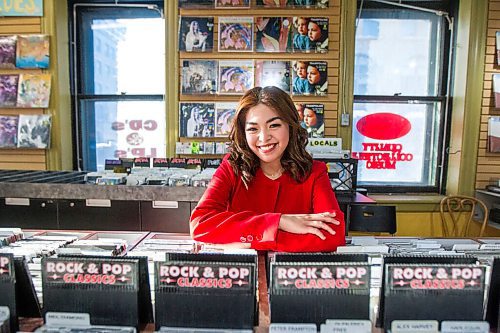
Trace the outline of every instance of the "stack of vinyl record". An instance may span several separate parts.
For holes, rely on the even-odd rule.
[[[152,304],[154,305],[155,295],[155,291],[153,286],[155,286],[154,273],[154,261],[164,261],[166,257],[166,252],[176,252],[193,253],[195,250],[196,244],[194,240],[187,238],[178,238],[164,239],[152,238],[146,239],[141,242],[132,250],[128,252],[128,255],[133,256],[143,256],[148,257],[148,267],[150,286],[152,286],[151,293]]]
[[[123,254],[126,250],[128,245],[126,240],[116,238],[98,238],[100,239],[95,239],[77,240],[68,245],[63,248],[58,248],[56,252],[60,255],[63,254],[79,254],[95,256],[117,256]]]
[[[20,228],[0,228],[0,247],[5,246],[22,239],[24,238],[24,234]]]
[[[100,326],[76,327],[64,327],[52,326],[44,325],[36,330],[35,332],[48,333],[136,333],[136,329],[132,327],[118,326]]]
[[[63,247],[72,242],[78,239],[76,236],[68,235],[53,236],[41,235],[34,235],[25,239],[21,239],[4,247],[0,248],[0,253],[10,253],[17,257],[24,257],[28,265],[28,267],[36,293],[41,304],[43,300],[42,295],[41,268],[41,257],[50,256],[56,253],[56,249]]]

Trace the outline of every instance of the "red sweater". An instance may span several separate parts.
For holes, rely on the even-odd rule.
[[[326,164],[314,160],[310,176],[302,183],[295,182],[289,173],[285,172],[280,178],[273,180],[266,177],[260,168],[250,183],[247,191],[240,177],[236,176],[228,162],[225,158],[222,163],[216,171],[210,184],[191,216],[190,224],[192,237],[196,240],[208,243],[224,244],[238,242],[249,243],[251,248],[258,250],[266,250],[292,252],[323,252],[334,251],[339,246],[345,244],[345,230],[344,217],[333,192],[326,170]],[[322,241],[318,236],[310,234],[295,234],[278,230],[279,221],[282,214],[322,213],[323,212],[335,212],[337,220],[341,222],[339,226],[331,224],[332,228],[337,232],[333,235],[320,229],[327,238]]]

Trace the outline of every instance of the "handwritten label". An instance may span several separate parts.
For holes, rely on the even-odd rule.
[[[219,289],[248,290],[252,288],[251,282],[253,278],[253,271],[250,266],[244,265],[233,265],[205,264],[179,263],[175,264],[169,263],[157,263],[156,270],[156,276],[161,287],[190,288]]]
[[[325,265],[311,265],[297,264],[295,265],[279,265],[273,266],[273,287],[280,290],[305,289],[365,289],[369,288],[369,281],[370,277],[368,265],[335,265],[331,264]]]
[[[485,321],[443,321],[441,325],[441,333],[488,333],[490,329],[489,323]]]
[[[90,326],[90,316],[88,313],[58,312],[47,312],[45,316],[46,320],[46,325],[50,326],[63,327],[67,326],[71,327],[80,326]]]
[[[451,290],[479,290],[484,288],[484,282],[485,268],[480,266],[463,266],[415,265],[387,265],[387,275],[389,279],[389,287],[393,290]]]
[[[48,284],[57,285],[61,284],[84,285],[135,286],[136,280],[138,265],[136,262],[125,262],[94,259],[70,258],[47,258],[43,263],[43,280]]]
[[[370,320],[339,320],[327,319],[325,324],[321,324],[321,333],[371,333],[372,329],[372,325]]]
[[[438,326],[439,326],[438,321],[434,320],[394,320],[391,324],[391,332],[394,333],[439,333]]]
[[[43,0],[5,0],[0,2],[0,16],[43,16]]]
[[[316,333],[317,329],[316,324],[312,323],[308,324],[304,323],[305,324],[293,324],[275,323],[271,323],[269,327],[269,333]]]

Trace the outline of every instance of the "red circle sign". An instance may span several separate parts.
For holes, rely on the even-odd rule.
[[[372,139],[387,140],[396,139],[405,136],[411,129],[411,124],[409,120],[399,115],[391,113],[375,113],[362,117],[357,123],[356,128],[361,134]]]

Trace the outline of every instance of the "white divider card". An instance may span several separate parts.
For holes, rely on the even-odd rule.
[[[45,321],[46,325],[51,326],[57,327],[86,326],[90,326],[90,315],[87,313],[62,312],[61,312],[46,312],[45,315]]]
[[[158,332],[161,333],[253,333],[253,330],[247,329],[249,330],[241,329],[217,329],[195,328],[173,327],[161,327]]]
[[[438,321],[434,320],[394,320],[391,324],[391,333],[439,333],[439,325]]]
[[[317,328],[316,324],[296,323],[288,323],[284,324],[276,323],[271,323],[269,327],[269,333],[317,333]]]
[[[157,330],[161,326],[172,327],[212,328],[225,329],[252,329],[254,325],[254,317],[256,306],[256,267],[257,255],[229,254],[203,254],[169,253],[165,262],[155,262],[155,321]]]
[[[392,320],[469,320],[473,321],[482,320],[483,314],[483,303],[485,288],[485,265],[444,264],[399,264],[393,263],[385,265],[384,307],[383,312],[385,328],[391,327]]]
[[[17,311],[15,278],[14,261],[14,257],[10,254],[0,254],[0,306],[7,307],[10,313],[10,321],[9,325],[13,331],[17,331],[18,327]]]
[[[121,325],[138,327],[140,323],[139,314],[140,308],[150,306],[150,304],[141,304],[139,292],[139,258],[134,258],[62,256],[55,258],[42,258],[42,279],[44,306],[44,312],[65,312],[86,313],[90,314],[90,324],[95,325]]]
[[[372,333],[372,324],[370,320],[332,320],[330,319],[326,321],[326,323],[321,325],[320,333]]]
[[[370,271],[368,263],[352,262],[294,262],[271,262],[270,303],[270,315],[272,323],[313,323],[319,326],[328,319],[369,319],[369,313]]]
[[[441,324],[441,333],[490,333],[490,326],[488,322],[484,321],[443,321]]]

